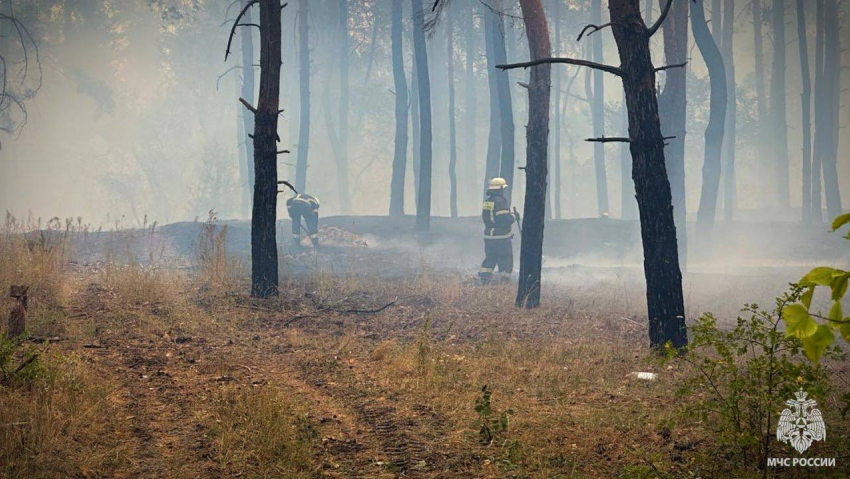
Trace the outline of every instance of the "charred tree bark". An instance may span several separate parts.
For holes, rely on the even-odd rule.
[[[279,110],[281,51],[281,6],[276,0],[252,0],[246,4],[234,23],[225,57],[226,62],[235,29],[246,11],[255,6],[259,6],[260,54],[260,88],[256,107],[243,97],[239,99],[254,117],[253,143],[255,179],[251,231],[252,272],[251,297],[265,298],[278,295],[278,261],[276,239],[277,173],[277,129]]]
[[[485,45],[488,74],[489,116],[489,123],[488,144],[485,167],[484,190],[486,190],[489,180],[499,175],[500,165],[501,140],[500,127],[500,110],[496,77],[499,73],[496,68],[494,40],[495,20],[495,13],[485,9],[484,14]]]
[[[402,28],[403,7],[401,1],[393,1],[392,10],[392,24],[391,28],[392,52],[392,63],[395,94],[395,143],[392,171],[390,207],[389,213],[391,217],[399,217],[404,215],[404,200],[405,180],[407,163],[408,127],[408,104],[409,94],[405,75]]]
[[[798,29],[798,42],[801,68],[802,84],[801,101],[802,135],[803,146],[802,153],[802,201],[801,205],[802,221],[808,224],[811,220],[811,184],[812,180],[811,169],[812,152],[811,137],[811,79],[809,62],[807,33],[805,13],[805,2],[801,0],[796,0],[797,25]]]
[[[727,88],[725,68],[720,50],[709,32],[705,16],[703,0],[696,0],[691,11],[691,18],[695,41],[708,67],[711,85],[709,122],[705,134],[705,157],[702,172],[703,180],[697,219],[697,236],[703,245],[711,246],[711,234],[715,219],[721,170],[721,156],[724,137],[727,97]]]
[[[839,11],[837,0],[825,0],[825,28],[824,67],[825,89],[824,94],[828,95],[824,115],[829,115],[829,119],[823,122],[827,127],[824,138],[826,152],[822,160],[823,177],[828,219],[834,218],[843,213],[840,195],[837,166],[839,139],[839,118],[841,98],[841,88],[840,84],[841,66]]]
[[[452,218],[457,218],[458,214],[457,195],[457,174],[456,170],[457,158],[456,122],[455,101],[454,68],[454,30],[452,12],[448,10],[446,27],[447,29],[447,61],[449,136],[449,171],[450,193],[450,214]]]
[[[671,189],[674,215],[678,240],[678,248],[680,264],[683,271],[687,271],[687,257],[688,245],[686,211],[685,170],[685,150],[687,111],[687,66],[666,70],[666,80],[664,89],[658,98],[663,135],[668,138],[665,149],[666,167]],[[688,33],[690,1],[680,1],[674,3],[663,26],[665,61],[669,66],[686,63],[689,56],[689,40]],[[664,0],[659,0],[663,7]]]
[[[786,63],[785,4],[784,0],[773,0],[772,22],[774,51],[770,95],[771,121],[771,134],[770,143],[773,147],[773,154],[778,204],[782,208],[789,208],[789,181],[787,124],[786,89]]]
[[[622,193],[621,202],[621,217],[625,220],[633,220],[637,218],[637,205],[635,197],[634,181],[632,179],[632,160],[630,151],[627,143],[622,143],[620,147],[621,181],[621,189]],[[623,132],[628,132],[628,113],[624,96],[622,111]]]
[[[298,51],[299,79],[299,96],[300,100],[299,127],[297,151],[295,188],[301,193],[306,190],[311,116],[310,89],[310,55],[308,19],[309,15],[308,0],[299,0],[298,23],[298,36],[299,40]]]
[[[629,134],[633,165],[633,173],[640,213],[647,292],[650,343],[655,348],[661,348],[668,342],[675,348],[680,349],[687,345],[681,273],[679,263],[671,190],[666,171],[663,136],[661,130],[655,87],[655,69],[652,63],[649,41],[653,31],[647,29],[641,16],[638,0],[610,0],[611,21],[617,25],[613,29],[625,75],[623,79],[629,115]],[[663,14],[659,21],[665,20]]]
[[[348,214],[351,210],[351,201],[348,182],[349,176],[348,153],[349,113],[349,58],[350,52],[348,26],[348,0],[339,0],[339,26],[340,94],[338,129],[339,150],[337,160],[337,178],[340,206],[342,212]]]
[[[526,185],[520,261],[519,283],[516,301],[517,306],[532,308],[540,305],[543,237],[545,218],[545,206],[547,191],[547,151],[549,128],[549,118],[551,79],[551,66],[547,64],[532,66],[528,88],[529,106],[529,117],[527,129],[526,172]],[[552,55],[547,22],[541,0],[520,0],[523,19],[525,26],[531,60],[545,59]]]
[[[253,104],[255,100],[254,49],[252,28],[242,27],[240,32],[242,63],[242,74],[241,97]],[[243,112],[242,120],[244,136],[239,144],[244,145],[244,157],[247,161],[246,166],[248,174],[248,196],[250,199],[254,189],[255,175],[253,163],[254,154],[252,141],[248,138],[247,134],[254,131],[254,116],[249,112]],[[253,23],[250,8],[245,13],[242,23]],[[240,4],[244,10],[248,4],[249,0],[241,0]],[[251,203],[249,199],[249,209]]]
[[[725,221],[732,221],[737,205],[737,187],[735,161],[736,155],[737,90],[734,60],[734,30],[735,0],[725,0],[723,10],[722,50],[726,74],[727,92],[727,103],[725,121],[725,136],[723,146],[724,167],[723,165],[724,217]]]
[[[599,216],[609,212],[609,204],[607,184],[607,176],[605,160],[605,145],[598,141],[594,146],[594,160],[596,176],[597,202],[597,212]],[[593,128],[594,136],[598,138],[605,135],[605,100],[603,71],[593,70],[593,89],[592,108]],[[598,63],[604,62],[603,55],[602,35],[598,34],[591,37],[591,60]],[[592,0],[591,7],[591,24],[602,25],[601,15],[602,0]]]
[[[427,54],[425,40],[423,0],[412,0],[413,24],[414,54],[416,66],[420,119],[420,165],[416,226],[419,231],[427,231],[430,227],[432,166],[432,121],[430,96],[430,83]]]

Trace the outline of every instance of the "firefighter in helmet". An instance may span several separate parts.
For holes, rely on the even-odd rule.
[[[315,247],[319,246],[318,233],[318,222],[319,216],[318,212],[320,205],[318,198],[310,195],[301,193],[294,196],[286,201],[286,207],[292,222],[292,228],[293,240],[296,245],[300,245],[301,236],[302,218],[305,224],[306,232]]]
[[[482,217],[485,226],[484,233],[485,258],[478,274],[483,284],[489,283],[493,277],[494,271],[498,266],[501,281],[509,281],[513,266],[512,237],[513,239],[512,225],[515,219],[510,210],[508,202],[504,195],[504,190],[508,186],[506,180],[502,178],[493,178],[489,183],[485,201],[483,202]]]

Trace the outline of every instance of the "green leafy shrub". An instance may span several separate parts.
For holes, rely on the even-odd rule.
[[[750,469],[754,463],[765,468],[776,426],[775,417],[782,408],[783,402],[801,388],[820,401],[831,391],[828,371],[804,357],[805,345],[801,338],[782,332],[779,327],[789,304],[799,301],[803,291],[798,286],[778,299],[772,311],[761,310],[757,305],[749,305],[745,308],[748,318],[738,317],[736,326],[730,330],[720,329],[711,313],[704,315],[691,328],[693,339],[686,352],[678,359],[688,364],[691,373],[682,383],[679,394],[697,399],[686,403],[687,416],[699,418],[704,425],[710,428],[722,452],[742,470]],[[841,355],[837,347],[823,349],[830,356]]]
[[[845,341],[850,342],[850,317],[844,317],[842,301],[846,295],[850,278],[850,271],[829,267],[817,267],[808,273],[799,281],[798,286],[804,289],[798,301],[785,307],[783,314],[787,333],[800,339],[807,357],[816,364],[824,352],[835,340],[835,333],[841,334]],[[815,290],[818,286],[831,288],[831,305],[827,314],[818,311],[812,311],[811,303]],[[837,217],[832,224],[833,232],[850,222],[850,213]],[[844,238],[850,240],[850,232]]]

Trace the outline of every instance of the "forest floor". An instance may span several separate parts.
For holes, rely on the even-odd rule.
[[[301,272],[284,280],[280,298],[261,300],[248,298],[245,269],[216,246],[214,234],[196,244],[213,248],[186,269],[109,261],[71,262],[54,247],[15,246],[8,236],[0,244],[0,286],[22,281],[31,284],[30,339],[11,354],[20,363],[38,353],[38,366],[22,384],[0,386],[0,478],[80,477],[161,478],[249,477],[254,478],[460,478],[761,477],[746,454],[739,456],[720,441],[715,426],[685,411],[703,399],[701,394],[678,394],[684,381],[696,372],[681,361],[660,362],[647,348],[645,320],[630,298],[642,293],[621,292],[627,283],[606,279],[553,283],[544,306],[530,311],[513,308],[515,285],[476,286],[471,274],[400,256],[377,255],[351,232],[326,230],[328,247],[323,251],[286,249],[281,270]],[[849,365],[836,361],[825,366],[844,382],[822,406],[830,426],[830,441],[812,446],[815,455],[839,457],[839,468],[770,471],[777,477],[846,477],[850,469],[847,422],[837,416],[837,396],[848,389]],[[374,270],[380,261],[408,264],[383,277]],[[634,372],[656,372],[656,380],[638,380]],[[489,400],[484,417],[475,407]],[[10,305],[3,302],[0,313],[7,317]]]

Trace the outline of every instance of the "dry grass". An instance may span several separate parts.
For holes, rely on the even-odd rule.
[[[81,268],[69,268],[69,255],[80,248],[58,230],[36,248],[26,241],[28,229],[8,218],[0,243],[0,287],[29,283],[35,299],[30,312],[31,334],[58,339],[43,356],[41,372],[27,382],[0,386],[0,477],[321,477],[326,478],[383,477],[474,478],[746,477],[752,469],[730,470],[735,460],[718,454],[708,427],[681,414],[682,406],[698,398],[678,398],[674,392],[688,370],[675,362],[669,369],[651,357],[641,322],[611,311],[610,291],[547,289],[544,306],[531,311],[515,309],[513,286],[479,287],[461,276],[420,269],[396,280],[317,271],[312,277],[285,280],[280,298],[259,301],[247,298],[243,267],[227,256],[225,231],[210,220],[199,239],[195,268],[188,272],[113,254],[108,261]],[[480,420],[474,408],[485,384],[493,391],[492,406],[496,414],[512,409],[508,429],[489,445],[479,443]],[[660,379],[650,382],[629,378],[632,371],[656,371]],[[834,423],[829,431],[834,442],[847,437],[846,424]]]
[[[66,356],[56,353],[44,354],[38,359],[39,363],[26,378],[0,388],[0,477],[13,478],[71,477],[81,474],[90,474],[120,468],[125,460],[125,439],[120,426],[122,414],[115,385],[89,366],[81,356],[73,354]],[[22,358],[35,353],[29,350]]]

